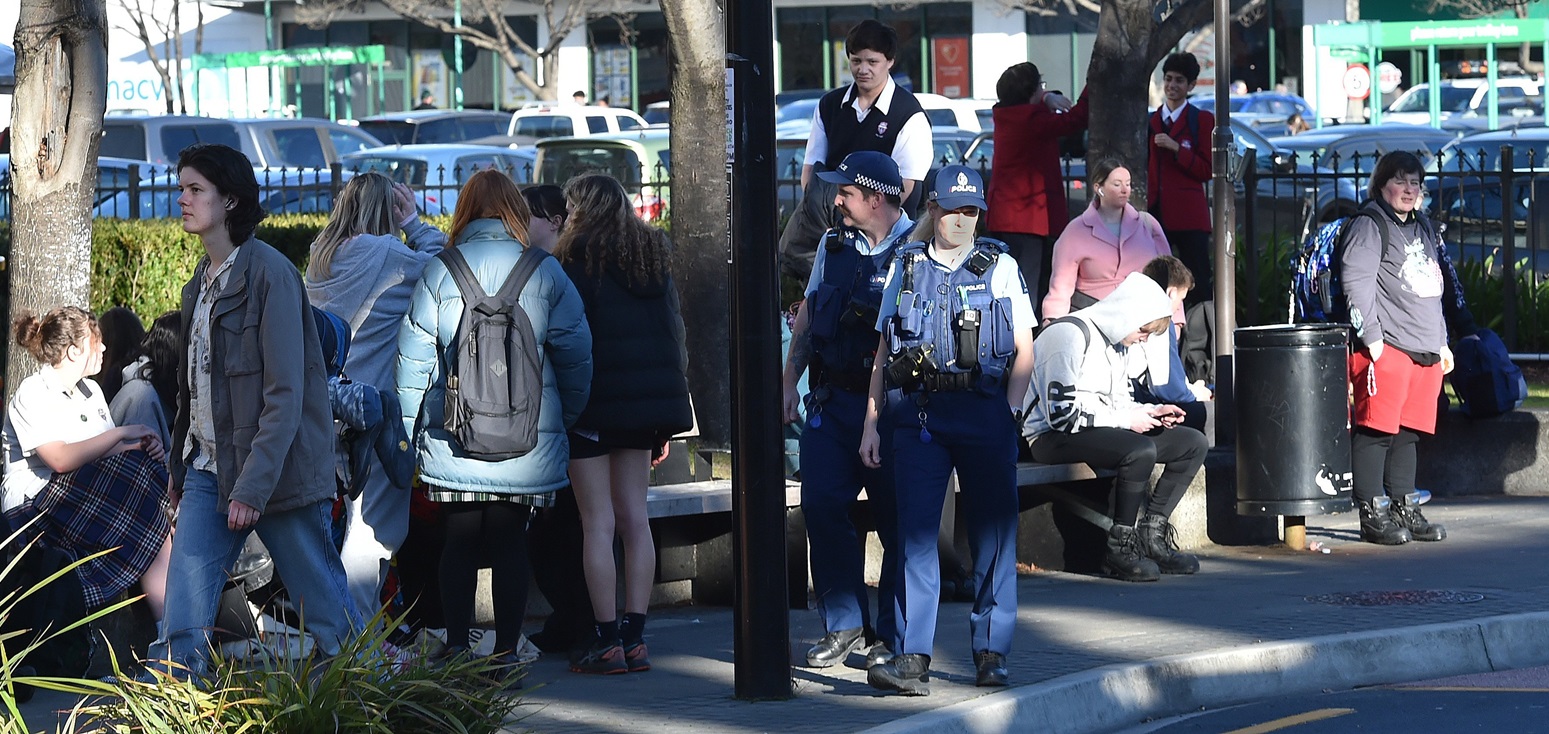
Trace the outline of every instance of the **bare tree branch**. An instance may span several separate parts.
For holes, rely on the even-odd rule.
[[[149,61],[161,79],[165,93],[166,112],[170,114],[176,111],[176,100],[181,97],[180,87],[175,87],[166,57],[157,51],[157,44],[153,41],[150,26],[154,26],[163,38],[167,38],[167,30],[164,23],[156,16],[154,0],[149,11],[144,7],[141,0],[116,0],[119,6],[128,18],[131,26],[114,26],[119,29],[133,34],[140,40],[144,47]]]

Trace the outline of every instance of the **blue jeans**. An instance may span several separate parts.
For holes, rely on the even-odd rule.
[[[227,526],[227,514],[217,511],[219,491],[215,474],[190,468],[185,478],[167,581],[167,609],[165,618],[170,660],[197,676],[204,675],[209,665],[210,633],[217,616],[219,598],[229,572],[238,557],[249,531],[230,531]],[[338,552],[333,547],[330,532],[330,502],[323,501],[289,511],[263,513],[255,526],[307,627],[322,653],[335,654],[349,637],[359,633],[363,627],[361,615],[351,598]]]

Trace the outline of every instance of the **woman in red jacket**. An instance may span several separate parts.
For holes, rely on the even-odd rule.
[[[993,180],[988,184],[986,227],[991,236],[1006,242],[1029,287],[1034,292],[1033,304],[1041,304],[1049,289],[1052,246],[1069,221],[1064,181],[1060,165],[1060,138],[1087,129],[1088,116],[1085,92],[1074,106],[1060,93],[1047,91],[1037,66],[1026,61],[1007,68],[996,84],[999,101],[993,109],[994,129]]]

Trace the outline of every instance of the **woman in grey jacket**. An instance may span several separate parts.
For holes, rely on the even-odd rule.
[[[358,174],[342,190],[329,222],[313,243],[304,283],[313,305],[346,320],[351,332],[349,356],[343,370],[352,380],[388,393],[394,391],[398,333],[413,291],[427,264],[446,245],[443,232],[420,220],[410,190],[375,172]],[[408,535],[410,487],[393,486],[379,460],[369,462],[363,491],[347,503],[348,525],[341,555],[355,603],[365,615],[372,615],[382,606],[381,591],[390,559]]]
[[[503,662],[513,662],[526,605],[528,576],[525,536],[530,507],[547,505],[555,491],[567,485],[568,446],[565,433],[584,409],[591,377],[591,338],[580,297],[558,262],[537,251],[544,259],[518,298],[543,349],[543,380],[537,445],[526,455],[497,462],[470,457],[445,428],[446,355],[452,353],[464,307],[461,293],[444,262],[433,258],[426,266],[398,335],[397,387],[406,428],[416,444],[421,479],[430,487],[430,498],[442,504],[446,536],[440,567],[441,600],[451,654],[467,651],[477,570],[483,558],[491,563],[497,651]],[[476,172],[462,188],[453,219],[450,238],[487,294],[496,293],[525,251],[529,210],[515,184],[500,171]]]
[[[202,675],[208,663],[209,632],[215,623],[218,597],[249,532],[258,531],[320,651],[331,656],[363,626],[328,530],[334,494],[332,423],[321,345],[299,273],[287,257],[252,235],[264,215],[251,162],[239,151],[222,145],[202,144],[185,148],[177,162],[183,230],[200,237],[206,253],[181,295],[185,369],[180,370],[177,416],[173,426],[172,472],[180,505],[167,586],[169,649],[175,675]]]

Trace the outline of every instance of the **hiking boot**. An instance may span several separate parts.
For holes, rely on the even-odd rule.
[[[1365,542],[1386,545],[1399,545],[1409,542],[1412,538],[1410,531],[1393,518],[1391,499],[1385,496],[1379,496],[1369,501],[1360,503],[1360,523],[1361,539]]]
[[[1145,556],[1154,561],[1162,574],[1193,574],[1199,570],[1199,562],[1194,555],[1180,552],[1176,540],[1176,531],[1164,516],[1148,514],[1142,519],[1137,528],[1140,539],[1140,544]]]
[[[976,669],[976,685],[980,687],[999,687],[1008,685],[1009,677],[1005,662],[1005,655],[990,651],[974,652],[974,658]]]
[[[929,656],[921,654],[902,654],[894,657],[889,662],[870,668],[867,677],[869,685],[874,688],[886,691],[895,691],[907,696],[929,696]]]
[[[1443,525],[1430,523],[1423,515],[1420,508],[1422,498],[1417,490],[1392,501],[1391,514],[1394,521],[1409,532],[1412,539],[1418,541],[1441,541],[1447,536]]]
[[[625,674],[629,671],[622,647],[617,640],[597,640],[577,659],[571,663],[570,670],[577,673],[607,675]]]
[[[821,641],[809,649],[806,655],[806,660],[809,667],[820,668],[830,667],[844,661],[851,651],[858,649],[864,642],[864,627],[829,632]]]
[[[894,654],[889,644],[879,640],[870,647],[866,653],[866,667],[869,669],[876,666],[885,664],[893,658]]]
[[[651,670],[651,663],[646,645],[642,641],[623,646],[627,672],[646,672]]]
[[[1110,530],[1105,557],[1102,563],[1102,568],[1104,572],[1120,580],[1137,582],[1156,581],[1160,576],[1160,571],[1156,563],[1147,557],[1142,548],[1139,532],[1133,527],[1115,523]]]

